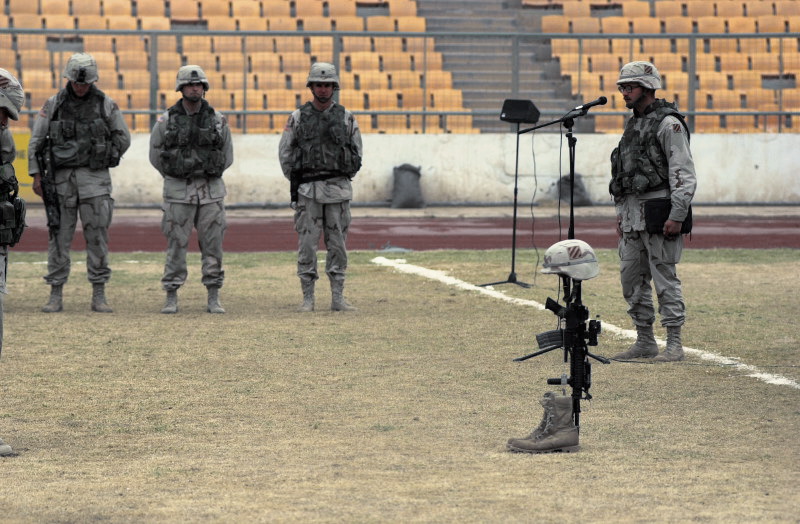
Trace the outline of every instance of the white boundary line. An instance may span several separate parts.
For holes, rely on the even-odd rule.
[[[384,257],[376,257],[370,261],[377,265],[389,267],[402,272],[438,281],[463,290],[473,291],[517,305],[528,306],[541,310],[545,309],[544,305],[535,301],[511,297],[502,292],[490,288],[473,285],[448,275],[442,271],[430,269],[406,263],[405,259],[395,259],[391,260]],[[723,366],[729,366],[743,373],[747,376],[755,378],[769,384],[786,386],[796,389],[800,389],[800,384],[789,378],[765,372],[755,367],[741,362],[733,358],[693,348],[684,347],[685,352],[696,356],[702,359]],[[624,329],[604,321],[602,325],[603,330],[631,339],[636,339],[636,330]],[[657,339],[658,344],[663,347],[667,343],[663,340]]]

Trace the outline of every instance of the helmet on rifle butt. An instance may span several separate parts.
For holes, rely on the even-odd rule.
[[[334,65],[329,63],[321,62],[317,62],[312,65],[308,77],[306,87],[310,87],[312,82],[329,83],[334,83],[334,89],[339,89],[339,79]]]
[[[624,65],[620,71],[619,79],[616,81],[617,85],[628,83],[637,83],[645,88],[654,90],[663,88],[660,74],[656,67],[651,63],[646,61],[635,61]]]
[[[97,63],[91,54],[80,52],[72,55],[65,66],[63,77],[70,81],[82,84],[90,84],[95,82],[99,79]]]
[[[9,117],[13,120],[18,120],[19,116],[19,111],[22,107],[25,99],[24,92],[20,83],[11,73],[4,69],[0,68],[0,75],[3,79],[4,87],[0,88],[0,109],[5,109]]]
[[[180,67],[177,74],[175,91],[180,91],[185,86],[190,84],[201,83],[205,91],[209,91],[210,87],[208,80],[202,68],[197,65],[187,65]]]
[[[599,265],[594,251],[588,243],[575,239],[570,239],[558,242],[552,245],[545,253],[542,273],[549,274],[556,274],[569,277],[576,280],[587,280],[593,278],[599,274]]]

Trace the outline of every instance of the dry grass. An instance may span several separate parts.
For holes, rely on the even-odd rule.
[[[327,312],[328,286],[320,285],[316,314],[295,314],[300,295],[291,254],[227,254],[227,280],[222,296],[228,315],[206,315],[197,256],[192,257],[192,282],[181,291],[179,315],[161,315],[160,254],[114,254],[115,273],[108,290],[113,316],[88,312],[90,289],[79,264],[65,290],[65,312],[53,316],[37,313],[48,292],[42,280],[44,254],[12,253],[6,313],[6,345],[0,365],[0,434],[19,454],[0,461],[3,483],[0,498],[3,522],[345,521],[588,522],[796,522],[800,501],[797,491],[800,390],[766,384],[696,360],[666,365],[594,365],[593,403],[585,403],[579,454],[526,456],[505,452],[506,439],[526,435],[539,421],[546,378],[563,372],[557,351],[519,364],[511,359],[535,351],[533,334],[554,328],[554,316],[375,266],[367,252],[352,254],[348,296],[361,311],[347,314]],[[685,344],[733,357],[798,380],[798,333],[793,321],[800,307],[797,251],[689,251],[680,269],[690,307]],[[408,262],[449,272],[455,277],[478,284],[507,276],[508,251],[408,253]],[[602,251],[602,274],[584,285],[584,302],[606,321],[628,328],[618,288],[615,253]],[[507,294],[537,300],[556,295],[556,277],[538,275],[536,289],[502,286]],[[598,353],[611,355],[630,342],[602,334]],[[523,251],[518,269],[522,280],[532,280],[531,254]]]

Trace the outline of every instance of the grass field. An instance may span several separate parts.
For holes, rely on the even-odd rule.
[[[797,522],[800,509],[800,390],[751,378],[733,366],[718,365],[691,355],[682,363],[593,365],[593,402],[582,402],[581,451],[573,454],[529,455],[506,452],[506,439],[527,435],[543,415],[538,401],[549,388],[544,381],[565,371],[560,350],[518,364],[511,359],[536,351],[534,334],[556,328],[553,314],[374,264],[375,252],[353,252],[346,294],[358,312],[331,313],[326,282],[319,282],[316,313],[295,313],[301,297],[292,253],[226,254],[226,284],[221,293],[227,315],[207,315],[197,255],[190,255],[190,283],[181,290],[179,315],[159,315],[164,296],[159,284],[163,261],[162,254],[113,253],[113,277],[107,291],[114,315],[89,312],[90,289],[82,264],[74,264],[72,279],[65,288],[65,312],[48,316],[38,312],[49,292],[43,281],[45,254],[12,252],[5,320],[5,346],[0,364],[0,435],[18,454],[0,460],[0,521],[5,522],[701,522]],[[683,344],[738,361],[799,382],[797,314],[800,309],[800,260],[795,250],[687,250],[679,267],[689,312]],[[503,251],[420,251],[396,256],[475,285],[506,278],[511,253]],[[601,276],[584,283],[584,303],[606,323],[630,329],[619,289],[616,252],[600,250]],[[541,302],[558,294],[558,278],[534,273],[534,253],[518,251],[518,276],[536,287],[498,286],[508,296]],[[606,330],[594,352],[609,356],[628,346],[631,341]]]

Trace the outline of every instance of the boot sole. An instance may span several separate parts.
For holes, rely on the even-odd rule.
[[[520,453],[538,454],[557,453],[563,452],[564,453],[570,453],[579,451],[580,447],[579,445],[557,448],[546,450],[531,450],[527,449],[519,448],[509,445],[506,446],[510,451]]]

